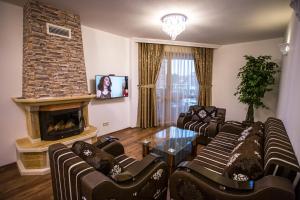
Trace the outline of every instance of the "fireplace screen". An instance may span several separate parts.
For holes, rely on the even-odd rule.
[[[82,132],[84,128],[84,121],[82,115],[82,108],[72,108],[74,109],[69,109],[50,111],[40,111],[39,114],[40,125],[41,139],[44,140],[55,140],[67,137],[78,134]]]

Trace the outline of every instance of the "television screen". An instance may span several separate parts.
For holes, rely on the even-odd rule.
[[[96,98],[102,99],[106,99],[122,97],[128,97],[128,77],[126,76],[112,76],[100,75],[96,75],[95,79],[96,87]]]

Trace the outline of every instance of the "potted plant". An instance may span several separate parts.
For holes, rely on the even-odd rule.
[[[237,96],[240,102],[248,105],[248,109],[245,122],[246,124],[250,124],[254,122],[254,106],[256,109],[260,107],[268,109],[268,107],[264,104],[262,100],[266,92],[272,90],[272,86],[275,81],[274,75],[279,72],[279,67],[276,63],[271,61],[271,56],[260,56],[256,57],[245,55],[246,63],[243,67],[241,67],[237,76],[241,81],[237,88],[237,92],[233,95]]]

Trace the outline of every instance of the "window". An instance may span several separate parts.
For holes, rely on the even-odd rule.
[[[177,119],[181,112],[186,112],[189,106],[197,104],[199,86],[195,72],[194,60],[192,53],[188,51],[180,52],[166,51],[163,58],[159,75],[156,86],[157,90],[157,113],[158,121],[160,125],[176,125]],[[187,49],[189,48],[183,47]]]

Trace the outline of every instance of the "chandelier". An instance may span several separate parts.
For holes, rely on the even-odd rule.
[[[172,40],[175,40],[178,35],[185,30],[186,26],[187,17],[186,16],[182,14],[172,13],[173,14],[168,14],[164,16],[161,18],[162,24],[162,30],[170,36]]]

